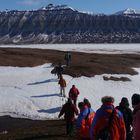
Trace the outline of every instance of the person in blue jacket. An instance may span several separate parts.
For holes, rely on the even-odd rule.
[[[84,140],[82,139],[87,140],[91,139],[90,138],[90,134],[89,136],[90,132],[89,134],[89,129],[92,123],[92,121],[95,115],[95,113],[91,107],[90,105],[90,107],[86,104],[87,102],[86,103],[82,102],[79,102],[78,106],[80,110],[80,113],[77,119],[77,136],[79,140]],[[86,101],[88,101],[87,98]]]

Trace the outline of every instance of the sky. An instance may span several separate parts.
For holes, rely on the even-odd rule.
[[[13,117],[17,117],[35,119],[57,119],[61,108],[67,99],[60,96],[60,88],[58,82],[57,76],[50,73],[53,68],[52,64],[42,64],[44,65],[33,67],[14,67],[8,66],[6,67],[0,66],[0,116],[9,115]],[[104,73],[106,74],[96,75],[93,77],[85,77],[85,76],[74,78],[68,75],[63,75],[63,76],[67,83],[67,86],[65,90],[66,96],[67,98],[70,89],[72,85],[76,85],[80,92],[80,94],[78,97],[78,102],[82,102],[84,98],[87,98],[91,103],[92,108],[96,111],[101,105],[101,98],[106,95],[115,97],[115,106],[119,105],[122,97],[128,97],[130,104],[131,108],[131,98],[132,94],[136,93],[140,93],[140,74],[136,75],[120,74],[113,74],[113,75]],[[126,53],[130,50],[131,51],[139,46],[138,44],[124,45],[118,44],[120,45],[105,45],[96,47],[96,45],[92,45],[93,49],[95,48],[95,51],[99,50],[104,52],[102,48],[106,48],[106,54],[109,49],[111,53],[114,47],[114,52],[118,52],[115,50],[119,50]],[[103,76],[109,77],[112,76],[120,78],[121,77],[126,77],[132,80],[130,81],[123,82],[121,81],[113,81],[109,80],[107,81],[103,80]],[[83,45],[77,44],[78,45],[71,45],[72,50],[76,48],[82,49]],[[43,45],[20,45],[20,47],[39,47]],[[47,46],[54,49],[58,49],[58,45],[51,45],[53,44]],[[91,51],[91,47],[88,45],[84,45],[86,47],[86,51]],[[70,46],[66,45],[62,45],[58,44],[66,50]],[[135,68],[136,72],[140,73],[140,68]],[[139,52],[140,46],[137,50],[137,54]],[[6,47],[14,47],[14,45],[8,46]],[[107,49],[108,46],[112,46],[112,48],[110,47]]]
[[[58,5],[65,4],[77,10],[87,12],[85,11],[89,12],[100,13],[111,14],[119,11],[122,10],[129,8],[134,8],[132,9],[140,10],[140,0],[0,0],[0,11],[7,10],[5,9],[12,10],[29,10],[38,9],[47,5],[51,3],[51,4]]]

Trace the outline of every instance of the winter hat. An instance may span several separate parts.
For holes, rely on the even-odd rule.
[[[103,102],[101,103],[114,103],[114,98],[111,96],[106,96],[102,97],[101,101]]]
[[[87,105],[90,109],[91,105],[88,99],[86,98],[85,97],[83,101],[85,105]]]
[[[75,88],[75,85],[72,85],[72,88]]]
[[[132,105],[136,105],[140,103],[140,94],[135,94],[137,93],[133,94],[131,99],[132,101]]]
[[[68,104],[72,104],[72,102],[71,98],[68,98],[67,102]]]
[[[121,100],[121,103],[120,104],[124,106],[129,107],[129,103],[127,98],[125,97],[124,96]]]
[[[81,110],[84,106],[84,102],[79,102],[78,105],[78,106]]]
[[[83,101],[85,104],[90,102],[89,101],[87,98],[86,98],[85,97]]]

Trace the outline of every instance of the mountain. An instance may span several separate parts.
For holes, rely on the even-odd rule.
[[[136,10],[131,8],[127,8],[127,9],[120,11],[114,14],[116,15],[120,15],[132,17],[136,17],[134,18],[139,17],[140,19],[140,10]]]
[[[27,11],[19,11],[17,10],[0,12],[0,44],[12,44],[10,43],[18,44],[22,44],[45,43],[140,43],[140,18],[136,16],[136,17],[125,16],[124,14],[116,14],[112,15],[96,14],[92,14],[80,12],[66,5],[60,5],[54,6],[52,3],[47,6],[41,8],[37,10]]]

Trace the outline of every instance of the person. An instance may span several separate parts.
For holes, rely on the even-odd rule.
[[[88,105],[83,102],[79,102],[78,105],[80,112],[79,116],[78,114],[76,129],[77,129],[77,139],[82,140],[90,140],[89,130],[92,123],[92,121],[95,115],[95,113],[91,107],[91,105],[89,109]]]
[[[60,78],[61,77],[64,70],[60,62],[59,65],[55,67],[55,71],[58,77],[59,80]]]
[[[132,101],[132,107],[134,108],[133,113],[133,140],[139,140],[140,138],[140,94],[135,94],[137,93],[133,94],[131,99]]]
[[[85,97],[83,101],[85,105],[89,108],[91,108],[91,105],[88,99],[86,98]]]
[[[65,96],[65,92],[66,82],[62,75],[61,74],[60,79],[58,83],[60,86],[60,93],[64,98]]]
[[[114,102],[114,98],[110,96],[105,96],[101,99],[102,103],[102,106],[97,110],[90,129],[90,136],[91,140],[106,140],[107,138],[113,140],[125,140],[126,138],[126,131],[124,122],[122,113],[119,110],[115,109],[113,104]],[[109,137],[106,137],[107,136]]]
[[[75,117],[75,115],[78,115],[78,110],[74,104],[72,102],[70,98],[68,98],[68,100],[63,106],[58,116],[60,118],[63,114],[66,122],[66,134],[68,135],[72,135],[74,123]]]
[[[120,104],[118,104],[120,105],[116,107],[123,115],[124,120],[126,129],[126,140],[132,140],[132,135],[131,128],[133,119],[132,112],[132,111],[129,107],[129,103],[127,98],[125,97],[124,96],[121,100]]]
[[[66,53],[64,58],[66,62],[66,66],[69,66],[71,59],[71,54],[72,53],[68,52]]]
[[[76,104],[78,95],[80,94],[78,89],[77,89],[75,85],[72,85],[72,87],[69,92],[69,99],[70,97],[73,101],[76,106]]]

